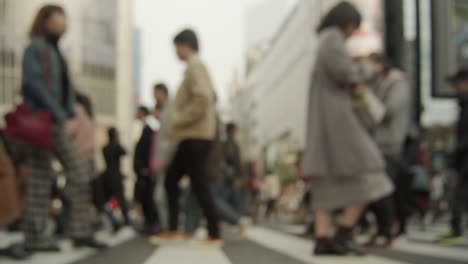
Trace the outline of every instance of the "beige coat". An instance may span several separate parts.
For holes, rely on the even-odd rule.
[[[216,124],[215,92],[207,70],[203,63],[197,55],[194,55],[189,59],[184,79],[177,93],[171,108],[170,117],[168,123],[168,133],[175,141],[179,142],[188,139],[212,140],[215,138]]]

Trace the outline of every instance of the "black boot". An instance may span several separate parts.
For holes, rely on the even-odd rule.
[[[17,260],[23,260],[27,259],[32,256],[32,254],[29,250],[28,252],[24,246],[25,245],[17,244],[18,245],[13,245],[6,249],[0,249],[0,256],[5,256],[12,259]]]
[[[354,240],[352,228],[344,227],[340,227],[336,235],[335,240],[336,242],[345,248],[349,251],[349,253],[359,256],[363,256],[367,255],[367,251],[366,248],[360,245]]]
[[[350,252],[347,248],[333,240],[327,239],[317,239],[316,245],[313,254],[317,256],[341,256],[346,255]]]

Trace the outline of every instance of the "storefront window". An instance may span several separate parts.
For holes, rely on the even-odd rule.
[[[453,96],[453,91],[449,85],[445,81],[447,76],[456,72],[459,68],[468,66],[468,0],[451,0],[441,1],[433,0],[432,4],[433,40],[434,53],[433,82],[433,96],[438,97],[448,97]]]

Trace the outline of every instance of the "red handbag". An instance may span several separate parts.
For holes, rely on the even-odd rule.
[[[6,126],[5,133],[6,135],[24,142],[38,148],[48,150],[52,149],[52,130],[53,120],[50,112],[46,110],[42,110],[34,112],[26,104],[20,104],[13,113],[8,114],[6,117]],[[44,74],[44,86],[51,92],[49,76],[50,70],[50,62],[48,56],[48,49],[46,45],[42,52],[42,59]]]
[[[46,110],[34,112],[26,105],[23,104],[18,106],[14,112],[7,115],[6,120],[6,126],[5,133],[6,135],[24,142],[38,148],[48,150],[52,148],[52,115]]]

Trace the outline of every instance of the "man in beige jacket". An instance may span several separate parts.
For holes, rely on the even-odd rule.
[[[160,236],[161,239],[181,239],[181,234],[177,232],[179,224],[179,199],[180,195],[179,182],[184,175],[188,175],[191,180],[191,187],[207,220],[209,237],[207,241],[202,242],[208,245],[216,245],[221,244],[218,216],[212,195],[210,191],[207,169],[208,157],[216,132],[215,92],[207,70],[198,55],[199,46],[196,34],[190,30],[184,30],[174,38],[174,42],[178,57],[187,64],[185,76],[173,102],[167,126],[169,136],[178,144],[177,149],[168,168],[165,183],[169,209],[169,233],[165,233]]]

